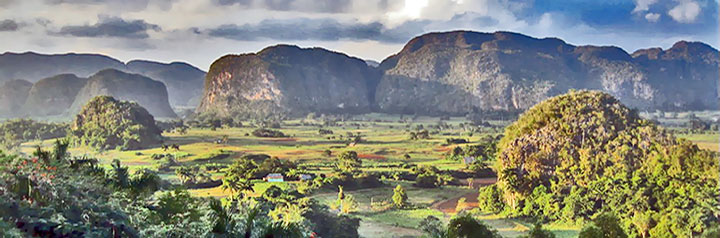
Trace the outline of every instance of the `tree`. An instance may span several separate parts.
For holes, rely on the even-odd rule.
[[[474,238],[478,237],[489,238],[501,238],[497,231],[492,229],[486,225],[482,222],[474,218],[470,214],[464,213],[451,219],[448,225],[446,235],[447,238]]]
[[[340,212],[343,214],[349,214],[358,210],[358,204],[353,195],[346,195],[344,199],[342,201],[340,207]]]
[[[443,226],[442,222],[437,217],[433,216],[428,216],[420,222],[418,228],[420,230],[427,234],[429,238],[445,238],[446,234],[445,233],[445,229]]]
[[[408,197],[405,190],[399,183],[393,191],[393,195],[392,198],[394,207],[399,208],[404,208],[409,205],[408,204],[407,199],[408,201]]]
[[[578,238],[627,238],[628,236],[620,225],[618,219],[615,215],[608,213],[603,213],[597,217],[590,223],[584,227],[579,234]]]
[[[527,235],[522,236],[519,238],[555,238],[556,236],[551,232],[542,228],[542,224],[538,222],[539,223],[535,223],[534,227],[529,231]]]
[[[227,176],[223,178],[223,183],[221,187],[224,191],[229,189],[231,193],[231,197],[235,198],[235,193],[239,193],[236,195],[241,197],[245,191],[254,191],[253,185],[251,181],[237,176]]]
[[[336,162],[336,167],[339,171],[348,173],[357,172],[362,166],[362,161],[358,158],[358,154],[354,151],[346,151],[338,155]]]

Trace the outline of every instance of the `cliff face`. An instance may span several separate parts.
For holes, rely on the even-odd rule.
[[[99,72],[89,78],[87,82],[78,93],[69,111],[72,114],[79,112],[82,106],[95,97],[103,95],[110,96],[119,100],[134,101],[151,113],[154,117],[176,117],[168,102],[167,89],[163,83],[138,74],[130,74],[120,71],[111,69],[107,69]]]
[[[59,115],[65,113],[73,103],[79,91],[84,87],[87,82],[87,78],[80,78],[72,74],[63,74],[43,79],[35,83],[30,90],[28,98],[22,108],[22,114],[32,116],[44,116]]]
[[[295,46],[279,45],[267,48],[255,54],[233,55],[224,56],[213,63],[206,77],[203,99],[197,111],[201,113],[210,113],[222,116],[235,116],[241,114],[265,115],[274,112],[281,112],[293,115],[303,115],[311,112],[344,113],[360,113],[369,111],[372,103],[371,97],[374,90],[367,87],[377,81],[378,74],[363,61],[346,55],[318,48],[304,49]]]
[[[29,52],[25,53],[8,53],[0,54],[0,79],[22,79],[32,82],[62,74],[73,74],[81,78],[86,78],[104,69],[115,69],[130,73],[137,73],[165,83],[168,88],[171,104],[178,106],[188,106],[195,107],[199,102],[202,94],[205,72],[191,65],[185,63],[175,62],[168,64],[142,60],[133,60],[126,64],[116,59],[107,56],[94,54],[62,54],[48,55]]]
[[[427,114],[452,114],[461,115],[471,111],[518,111],[523,110],[549,97],[566,92],[570,89],[596,89],[606,91],[632,107],[641,109],[682,110],[717,109],[718,51],[700,43],[679,43],[666,51],[651,49],[637,52],[632,56],[618,47],[574,46],[554,38],[538,39],[509,32],[484,33],[457,31],[459,32],[433,33],[417,37],[409,42],[399,53],[383,61],[379,68],[385,72],[377,88],[375,100],[380,111]]]
[[[28,96],[28,93],[33,85],[32,83],[24,80],[11,80],[4,83],[0,84],[0,118],[7,118],[11,117],[18,116],[21,107],[25,102]]]

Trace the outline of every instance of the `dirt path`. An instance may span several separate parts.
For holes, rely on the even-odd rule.
[[[459,199],[464,198],[466,199],[467,208],[472,208],[477,207],[478,203],[477,197],[480,194],[476,191],[464,194],[452,198],[437,202],[431,205],[431,208],[441,211],[444,213],[449,214],[455,213],[456,208]],[[480,187],[485,186],[491,185],[497,182],[497,178],[477,178],[473,180],[473,187],[477,189]],[[467,185],[467,181],[462,181],[463,183]]]
[[[464,198],[466,199],[467,208],[477,207],[478,202],[477,198],[478,196],[478,192],[470,192],[456,197],[441,201],[434,203],[430,208],[435,209],[447,214],[452,214],[456,212],[457,203],[459,199]]]

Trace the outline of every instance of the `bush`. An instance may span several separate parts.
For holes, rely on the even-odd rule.
[[[502,199],[502,195],[496,184],[495,184],[479,188],[478,204],[478,208],[482,211],[486,212],[497,213],[501,212],[504,208],[504,204]]]
[[[434,188],[439,186],[437,176],[429,174],[421,174],[419,175],[418,175],[415,181],[415,186],[423,188]]]
[[[270,137],[275,138],[286,137],[286,135],[279,131],[275,130],[268,129],[264,128],[259,128],[261,129],[257,129],[252,132],[252,135],[258,137]]]

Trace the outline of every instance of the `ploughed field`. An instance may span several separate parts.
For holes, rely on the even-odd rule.
[[[85,155],[99,159],[104,166],[108,166],[113,159],[118,159],[132,170],[144,168],[158,169],[162,178],[178,184],[182,183],[174,169],[184,166],[207,165],[229,165],[244,155],[253,154],[264,154],[295,162],[299,166],[304,166],[309,173],[331,175],[337,172],[332,167],[337,155],[345,151],[355,151],[362,162],[362,172],[392,172],[409,170],[400,165],[408,163],[434,166],[442,170],[464,170],[465,166],[462,161],[444,159],[455,146],[465,146],[465,144],[448,144],[447,139],[465,139],[471,144],[489,136],[497,137],[511,121],[491,121],[480,127],[460,126],[469,123],[465,118],[455,117],[444,120],[436,117],[416,117],[373,113],[354,117],[349,120],[322,127],[323,121],[316,119],[301,119],[283,121],[280,127],[271,129],[285,133],[285,137],[256,137],[251,134],[257,127],[250,122],[243,122],[244,127],[198,128],[191,128],[184,132],[163,132],[166,145],[177,144],[179,149],[157,147],[142,150],[124,151],[117,150],[99,151],[85,147],[72,147],[69,152],[76,156]],[[447,220],[458,211],[477,206],[478,187],[494,183],[495,177],[474,178],[472,187],[462,178],[457,185],[447,185],[436,188],[422,188],[414,186],[412,181],[384,178],[382,187],[356,189],[344,192],[354,196],[358,203],[358,210],[352,215],[362,218],[360,234],[366,237],[417,237],[423,235],[417,228],[420,221],[430,215]],[[486,214],[479,217],[497,230],[505,237],[516,237],[522,235],[533,226],[531,221],[501,218],[497,215]],[[720,134],[711,132],[699,133],[682,133],[678,130],[677,136],[691,140],[703,148],[717,151]],[[406,209],[385,209],[382,203],[391,201],[393,190],[398,183],[406,189],[411,207]],[[272,182],[253,180],[255,190],[250,195],[257,196],[273,185],[286,189],[295,189],[298,181]],[[580,227],[573,224],[549,224],[545,226],[559,237],[576,237]],[[227,197],[231,194],[219,185],[188,190],[195,196]],[[337,189],[325,189],[316,192],[311,196],[330,206],[337,197]],[[20,148],[22,153],[31,154],[38,145],[50,148],[54,140],[26,142]],[[426,129],[429,133],[429,139],[410,139],[410,132],[417,132]],[[209,171],[212,180],[222,180],[223,170]],[[168,165],[166,159],[158,157],[170,155],[178,162]],[[348,138],[353,138],[359,134],[362,139],[357,143],[349,142]],[[319,128],[332,131],[332,134],[321,134]],[[676,126],[682,124],[682,120],[673,120]],[[332,152],[328,157],[326,149]],[[488,163],[493,168],[493,160]]]

